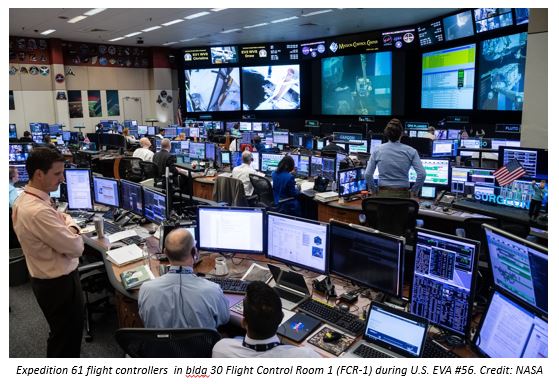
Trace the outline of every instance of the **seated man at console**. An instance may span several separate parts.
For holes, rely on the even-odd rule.
[[[230,317],[228,301],[218,285],[197,276],[193,272],[193,265],[199,256],[192,233],[183,228],[179,228],[170,232],[165,239],[165,247],[164,251],[170,262],[171,266],[169,272],[159,278],[144,283],[140,289],[138,303],[140,316],[146,328],[215,328],[228,322]]]
[[[232,177],[241,180],[244,186],[245,196],[250,196],[254,193],[254,188],[250,180],[249,174],[256,174],[260,176],[265,176],[258,172],[253,168],[251,166],[253,159],[252,153],[248,151],[244,151],[242,154],[242,164],[233,168]]]
[[[140,146],[140,148],[139,148],[134,151],[132,156],[141,158],[143,161],[150,162],[153,160],[154,154],[149,148],[151,147],[151,143],[149,139],[145,137],[144,137],[139,140]]]
[[[276,333],[278,328],[282,321],[283,315],[280,297],[271,287],[260,281],[255,281],[248,285],[243,305],[243,316],[242,325],[246,330],[245,338],[222,339],[213,348],[212,358],[254,358],[258,357],[275,358],[281,357],[300,358],[314,358],[321,357],[318,353],[308,347],[299,347],[292,345],[282,345]]]

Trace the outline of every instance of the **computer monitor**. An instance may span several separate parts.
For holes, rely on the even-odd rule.
[[[513,159],[517,159],[526,172],[524,177],[539,180],[548,178],[548,154],[546,149],[538,148],[526,148],[506,147],[502,146],[499,147],[498,166],[501,167],[508,164]]]
[[[148,133],[148,126],[142,125],[138,126],[137,127],[137,134],[140,135],[147,135]]]
[[[9,137],[10,139],[14,138],[17,139],[17,131],[16,124],[9,124]]]
[[[303,178],[307,178],[309,177],[310,167],[310,162],[311,156],[305,155],[299,155],[299,160],[297,166],[296,176],[299,177]]]
[[[65,174],[67,194],[68,204],[68,209],[73,210],[92,210],[93,208],[92,194],[90,181],[91,177],[91,173],[90,169],[70,168],[65,170]]]
[[[457,154],[458,140],[433,140],[432,155],[434,157],[455,157]]]
[[[62,126],[59,124],[51,124],[53,125],[49,125],[49,134],[52,136],[57,136],[62,134]]]
[[[323,158],[318,156],[312,156],[310,160],[310,177],[313,177],[322,176]]]
[[[172,128],[166,127],[168,128],[164,128],[164,131],[163,136],[166,138],[174,138],[177,136],[177,132],[176,128]]]
[[[548,252],[547,248],[537,245],[526,240],[494,227],[484,224],[491,265],[495,286],[517,298],[528,305],[543,313],[548,313]]]
[[[222,166],[225,165],[230,165],[231,163],[231,153],[228,151],[220,151],[220,162]]]
[[[442,185],[446,186],[449,182],[449,159],[421,159],[422,164],[426,172],[425,184],[433,185]],[[417,180],[417,175],[414,168],[410,168],[409,173],[409,180],[411,184]]]
[[[427,199],[434,199],[436,194],[436,187],[432,186],[423,186],[421,192],[421,197]]]
[[[231,154],[231,167],[233,168],[238,166],[242,164],[242,152],[240,151],[232,151]]]
[[[191,160],[203,160],[206,158],[205,149],[205,143],[201,142],[191,142],[190,144],[190,148],[189,152]]]
[[[263,126],[262,122],[252,122],[252,131],[257,132],[261,132],[263,128]]]
[[[150,136],[155,136],[156,134],[156,127],[154,126],[148,126],[147,129],[147,135]]]
[[[20,162],[25,162],[27,159],[32,146],[27,144],[9,144],[9,163]]]
[[[239,130],[242,131],[251,131],[252,128],[251,123],[252,122],[240,122],[239,126]]]
[[[64,142],[68,142],[71,141],[71,131],[62,131],[62,138]]]
[[[365,168],[359,167],[361,168],[351,168],[338,171],[338,192],[340,197],[347,197],[367,190],[367,186],[365,178]]]
[[[496,149],[498,150],[501,146],[505,147],[520,147],[522,143],[518,140],[497,139],[493,138],[492,140],[491,138],[491,149]]]
[[[251,152],[253,160],[250,165],[251,165],[251,168],[256,169],[254,170],[260,171],[260,153],[258,152]]]
[[[142,217],[143,213],[143,198],[142,185],[122,179],[120,180],[121,194],[121,204],[123,209],[127,211],[131,212]]]
[[[328,248],[328,224],[281,214],[269,212],[268,216],[267,240],[268,258],[279,261],[286,264],[304,268],[317,273],[324,274],[328,272],[327,264]]]
[[[143,198],[144,206],[143,215],[146,219],[155,223],[160,224],[167,219],[167,198],[164,193],[149,189],[144,186],[143,189]]]
[[[205,206],[198,206],[198,229],[199,249],[214,252],[263,253],[266,251],[265,239],[265,211],[258,208],[252,208]]]
[[[50,192],[49,194],[51,198],[56,199],[60,199],[61,195],[61,186],[59,185],[56,191]],[[20,177],[20,181],[24,181],[22,180],[21,179],[21,175]],[[24,174],[27,175],[27,174],[28,173]]]
[[[319,138],[317,139],[316,140],[316,150],[322,150],[324,147],[324,139]]]
[[[404,272],[405,238],[386,234],[367,227],[331,220],[329,231],[329,249],[328,264],[330,272],[348,279],[355,283],[371,288],[396,297],[401,297],[403,288]]]
[[[456,193],[473,194],[476,185],[480,186],[491,187],[495,186],[495,178],[492,173],[496,170],[490,169],[463,167],[452,167],[451,172],[451,192]]]
[[[273,143],[278,144],[289,144],[289,131],[287,130],[274,130],[273,133]]]
[[[427,319],[434,324],[451,332],[465,337],[468,333],[472,312],[473,300],[475,291],[474,285],[479,249],[479,242],[417,227],[417,237],[415,251],[415,263],[411,293],[410,312]]]
[[[481,141],[478,139],[461,139],[460,142],[460,147],[463,148],[473,149],[477,149],[481,148]]]
[[[487,309],[482,319],[473,343],[483,356],[494,358],[548,358],[548,322],[546,318],[538,315],[529,309],[498,291],[494,291]]]
[[[189,152],[190,145],[190,141],[186,140],[171,140],[170,142],[171,146],[170,153],[173,154],[188,154]]]
[[[213,143],[205,143],[205,159],[209,160],[210,161],[215,161],[215,144]]]
[[[352,153],[367,153],[368,151],[367,144],[367,140],[358,140],[350,142],[349,147],[349,152]]]
[[[161,145],[162,139],[157,138],[156,137],[155,142],[156,151],[159,151],[161,149]]]
[[[100,204],[116,208],[120,208],[120,201],[118,181],[116,179],[93,176],[93,183],[94,201],[96,204]]]
[[[280,154],[262,153],[261,156],[261,170],[262,172],[270,174],[277,169],[279,162],[283,159],[284,155]]]
[[[195,138],[199,138],[200,136],[200,128],[196,127],[190,127],[189,130],[189,137]]]
[[[447,139],[460,139],[460,134],[461,130],[459,129],[448,129],[447,134]]]

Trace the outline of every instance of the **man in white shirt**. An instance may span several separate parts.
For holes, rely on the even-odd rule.
[[[276,334],[277,330],[283,319],[283,315],[280,296],[272,288],[260,281],[256,281],[249,284],[243,304],[243,316],[242,325],[247,332],[244,338],[222,339],[213,347],[212,358],[280,358],[284,357],[295,358],[317,358],[322,357],[311,348],[291,345],[283,345]]]
[[[253,160],[252,153],[248,151],[244,151],[242,154],[242,164],[234,168],[232,172],[232,177],[241,180],[243,184],[245,192],[245,196],[249,197],[253,194],[254,190],[249,175],[252,174],[256,174],[260,176],[265,176],[251,167],[251,163]]]
[[[151,145],[151,143],[149,139],[145,137],[144,137],[140,139],[140,148],[139,148],[134,151],[132,156],[135,157],[141,158],[143,161],[147,161],[151,162],[153,159],[154,153],[149,149]]]

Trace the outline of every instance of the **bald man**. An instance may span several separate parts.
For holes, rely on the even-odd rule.
[[[132,156],[141,158],[143,161],[147,161],[151,162],[153,160],[154,154],[149,148],[151,147],[151,143],[149,139],[145,137],[144,137],[139,140],[140,145],[140,148],[139,148],[134,151]]]
[[[170,232],[165,239],[165,247],[164,252],[171,264],[169,272],[159,278],[144,283],[140,289],[138,303],[140,316],[146,328],[215,328],[228,322],[230,317],[228,301],[225,297],[219,285],[197,276],[193,272],[193,264],[198,258],[198,251],[192,234],[184,228],[178,228]]]
[[[161,142],[161,150],[155,154],[152,161],[157,165],[158,169],[158,176],[163,177],[165,174],[165,168],[168,167],[171,172],[175,172],[175,168],[174,165],[177,161],[176,156],[170,153],[171,148],[171,144],[169,139],[163,139]]]

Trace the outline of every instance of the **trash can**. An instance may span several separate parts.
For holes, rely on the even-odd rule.
[[[9,286],[16,286],[21,285],[29,281],[29,276],[28,271],[25,260],[25,257],[21,248],[15,248],[9,250]]]

